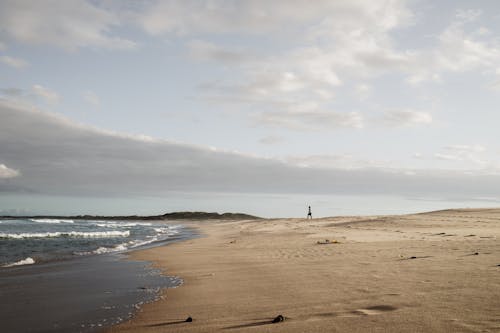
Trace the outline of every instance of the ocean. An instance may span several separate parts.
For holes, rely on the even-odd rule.
[[[0,266],[5,267],[20,265],[41,263],[71,258],[77,256],[83,256],[113,252],[120,252],[149,244],[166,240],[170,237],[179,233],[180,226],[165,223],[92,220],[49,219],[42,218],[38,219],[22,219],[0,220]]]
[[[159,245],[196,236],[190,229],[178,224],[166,222],[49,219],[0,219],[0,320],[3,329],[11,332],[95,332],[128,319],[144,304],[158,299],[162,288],[178,287],[183,282],[179,277],[165,275],[152,267],[149,262],[127,260],[127,251]]]

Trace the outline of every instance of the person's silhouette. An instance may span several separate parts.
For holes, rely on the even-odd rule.
[[[312,219],[311,205],[310,207],[309,205],[308,210],[307,219]]]

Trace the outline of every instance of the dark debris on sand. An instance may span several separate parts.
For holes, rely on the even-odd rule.
[[[279,315],[272,320],[272,323],[279,323],[284,321],[285,319],[285,317],[284,316],[280,314],[281,315]]]

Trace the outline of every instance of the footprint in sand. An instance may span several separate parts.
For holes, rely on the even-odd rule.
[[[304,318],[304,320],[311,321],[317,321],[335,317],[354,317],[375,315],[379,315],[384,313],[397,310],[399,308],[389,305],[375,305],[377,306],[372,306],[356,310],[336,313],[335,312],[319,313]]]
[[[353,311],[354,314],[367,315],[378,315],[383,313],[397,310],[397,308],[393,306],[389,305],[375,305],[377,306],[373,306]]]
[[[339,316],[338,315],[338,314],[333,312],[330,312],[326,313],[319,313],[311,316],[304,320],[311,321],[317,321],[324,320],[330,318]]]

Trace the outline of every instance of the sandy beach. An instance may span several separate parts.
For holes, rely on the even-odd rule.
[[[278,219],[242,221],[189,222],[190,226],[197,228],[204,237],[133,253],[132,258],[150,260],[167,274],[181,277],[184,281],[182,286],[164,291],[162,300],[144,306],[132,320],[111,328],[109,332],[393,332],[496,332],[500,330],[500,209],[462,209],[410,215],[394,216],[338,217],[316,219]],[[281,314],[286,318],[283,322],[272,324],[272,319]],[[194,322],[184,322],[189,315]]]

